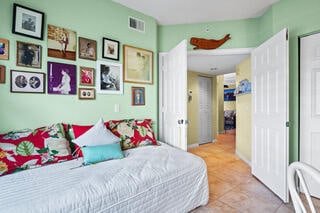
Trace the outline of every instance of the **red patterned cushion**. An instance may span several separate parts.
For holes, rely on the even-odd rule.
[[[157,143],[153,132],[151,123],[151,119],[138,120],[130,119],[127,119],[123,120],[111,120],[107,122],[106,123],[107,128],[108,128],[117,136],[121,138],[121,141],[122,149],[128,149],[140,146],[153,145],[157,145]]]
[[[68,141],[65,137],[64,129],[62,124],[55,124],[50,126],[38,128],[34,130],[22,130],[0,135],[0,175],[9,174],[17,171],[40,166],[45,164],[54,163],[67,160],[71,160],[72,158]]]

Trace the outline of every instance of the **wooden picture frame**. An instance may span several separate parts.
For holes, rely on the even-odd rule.
[[[132,105],[135,106],[140,106],[145,105],[145,88],[143,87],[132,87]]]
[[[29,37],[38,39],[43,40],[44,18],[44,13],[40,11],[39,11],[14,3],[13,6],[13,18],[12,33],[23,35]]]
[[[48,36],[47,34],[48,42],[48,55],[49,57],[53,57],[71,60],[76,60],[76,47],[77,41],[76,32],[71,30],[60,27],[59,27],[52,25],[48,25]]]
[[[0,59],[7,60],[9,59],[9,40],[0,38]]]
[[[52,62],[48,62],[47,65],[48,72],[47,76],[48,80],[48,94],[52,94],[71,95],[76,95],[77,91],[77,86],[76,81],[77,83],[76,72],[76,65],[70,64]]]
[[[45,93],[45,74],[40,72],[29,72],[23,71],[11,70],[10,91],[13,93]]]
[[[119,60],[119,54],[120,46],[120,42],[118,41],[107,38],[103,38],[103,50],[102,57],[108,59],[115,60]]]
[[[97,42],[94,40],[89,39],[81,37],[79,37],[78,43],[79,49],[78,47],[79,54],[79,58],[83,59],[92,60],[96,61],[97,57]]]
[[[95,89],[93,88],[78,88],[78,98],[82,100],[94,100],[95,98]]]
[[[40,45],[29,43],[18,41],[17,41],[16,60],[16,65],[19,66],[35,68],[41,68],[42,58],[42,49],[41,45]]]
[[[89,86],[94,86],[95,84],[95,73],[94,68],[84,67],[80,67],[80,80],[79,78],[80,85]]]
[[[123,94],[123,79],[122,64],[108,62],[102,61],[97,61],[96,82],[97,93],[104,94]]]
[[[124,69],[123,67],[124,73],[124,81],[127,82],[146,84],[153,84],[153,52],[145,49],[125,45],[123,46],[124,64]]]
[[[5,66],[1,65],[0,66],[0,83],[3,83],[1,84],[5,83],[6,73],[6,71],[5,73],[6,69]]]

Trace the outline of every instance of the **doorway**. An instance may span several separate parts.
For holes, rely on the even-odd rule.
[[[199,126],[198,125],[199,131],[199,137],[198,141],[200,145],[201,144],[212,142],[213,138],[212,129],[213,122],[212,121],[212,90],[212,79],[207,77],[201,76],[198,77],[199,93],[199,106],[198,110]]]

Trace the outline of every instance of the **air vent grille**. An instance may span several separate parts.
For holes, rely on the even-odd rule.
[[[142,20],[132,17],[129,16],[129,28],[140,32],[145,32],[145,22]]]

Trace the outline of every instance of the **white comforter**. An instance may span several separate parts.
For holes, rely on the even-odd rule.
[[[161,146],[149,146],[126,150],[124,159],[107,161],[88,166],[81,166],[81,159],[55,164],[0,177],[0,212],[39,212],[43,213],[60,212],[125,212],[187,212],[201,205],[205,205],[208,201],[208,185],[206,165],[202,159],[189,153],[162,144]]]

